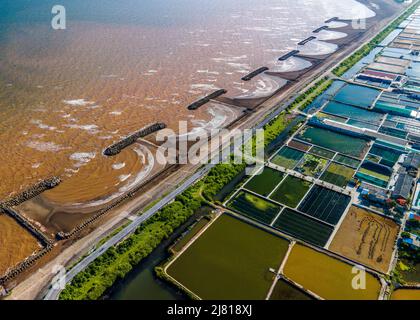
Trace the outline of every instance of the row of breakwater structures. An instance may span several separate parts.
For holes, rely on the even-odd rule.
[[[114,156],[118,154],[125,148],[131,145],[136,142],[139,138],[142,138],[148,135],[158,131],[166,128],[166,124],[158,122],[141,129],[138,131],[132,134],[113,144],[104,150],[104,155],[109,156]]]
[[[47,236],[36,226],[22,214],[13,208],[17,207],[42,195],[42,193],[59,185],[62,179],[56,177],[44,180],[31,187],[12,198],[0,203],[0,214],[5,214],[13,218],[17,223],[31,234],[36,239],[40,246],[40,249],[33,253],[23,261],[14,266],[11,266],[7,271],[0,279],[0,285],[5,287],[10,286],[11,281],[28,269],[52,250],[57,241],[70,239],[77,235],[100,218],[111,210],[116,207],[129,198],[131,198],[148,183],[155,180],[169,170],[169,171],[174,169],[170,166],[161,171],[157,172],[146,180],[107,206],[99,210],[92,216],[68,232],[58,232],[52,240]],[[107,156],[115,155],[121,152],[125,148],[136,142],[137,139],[144,137],[167,127],[165,123],[155,123],[141,129],[107,148],[104,152]]]
[[[42,181],[38,183],[10,199],[0,203],[0,214],[6,214],[16,221],[19,225],[30,233],[38,242],[41,246],[41,249],[27,257],[16,266],[10,266],[5,274],[0,276],[0,286],[4,286],[9,281],[15,278],[34,264],[52,250],[54,243],[54,241],[46,236],[43,232],[36,227],[22,215],[12,208],[39,195],[45,191],[49,190],[59,185],[61,181],[61,179],[57,177],[53,177]]]

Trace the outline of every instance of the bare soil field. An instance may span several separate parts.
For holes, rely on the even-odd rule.
[[[349,211],[345,219],[341,225],[329,249],[332,251],[384,273],[388,272],[389,266],[391,261],[395,243],[399,230],[399,226],[391,220],[380,216],[358,207],[352,206]]]
[[[36,251],[40,249],[40,246],[35,238],[10,217],[4,214],[0,214],[0,276],[4,275],[8,269],[16,265]]]

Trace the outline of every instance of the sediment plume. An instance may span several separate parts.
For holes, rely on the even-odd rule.
[[[256,76],[264,72],[269,70],[269,68],[267,67],[261,67],[253,71],[247,75],[241,78],[241,80],[245,81],[249,81],[250,80]]]
[[[227,93],[227,90],[223,89],[220,89],[216,91],[196,101],[188,106],[188,110],[196,110],[200,107],[207,103],[212,99],[214,99],[222,95]]]
[[[141,129],[138,131],[117,142],[113,144],[104,150],[104,155],[109,156],[114,156],[118,154],[125,148],[134,143],[138,139],[146,136],[150,134],[163,129],[167,127],[165,123],[155,123],[153,124]]]

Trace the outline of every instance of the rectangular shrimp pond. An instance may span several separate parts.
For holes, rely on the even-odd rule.
[[[297,206],[308,191],[311,186],[311,183],[295,177],[291,176],[287,176],[280,186],[274,191],[270,197],[270,199],[295,209],[296,205]]]
[[[280,151],[269,161],[272,163],[276,165],[281,166],[287,169],[293,169],[296,165],[303,157],[305,153],[296,149],[285,146],[280,149]]]
[[[241,190],[228,202],[227,207],[247,217],[255,220],[264,224],[270,224],[278,214],[282,207],[279,205],[267,200],[257,196],[247,191]]]
[[[337,94],[335,95],[334,100],[338,102],[363,108],[368,108],[372,106],[379,95],[381,91],[376,89],[371,88],[352,84],[346,84],[343,88],[339,90]]]
[[[352,206],[349,211],[335,236],[329,248],[332,251],[383,273],[387,273],[393,256],[394,248],[397,238],[399,230],[399,225],[392,220],[374,213],[362,208]]]
[[[361,138],[351,136],[325,129],[311,126],[308,126],[298,133],[297,137],[301,140],[305,141],[324,148],[331,150],[353,157],[358,158],[362,158],[368,150],[369,146],[369,141]]]
[[[329,300],[378,300],[381,288],[380,279],[366,271],[366,288],[362,290],[353,289],[352,283],[355,276],[353,272],[353,266],[336,258],[302,245],[297,244],[293,248],[288,258],[284,268],[284,275],[289,279],[322,298]]]
[[[202,299],[228,299],[261,300],[265,299],[273,282],[274,274],[270,272],[270,268],[278,270],[288,250],[289,241],[239,220],[227,214],[223,214],[166,269],[166,273]]]
[[[326,245],[334,229],[333,227],[318,220],[314,219],[309,216],[300,213],[294,210],[287,208],[285,208],[275,222],[273,227],[284,233],[296,238],[321,247]]]
[[[265,196],[269,195],[272,190],[283,180],[284,174],[274,169],[268,167],[264,167],[264,169],[256,174],[252,179],[248,181],[244,187],[248,190],[252,191],[261,195]]]

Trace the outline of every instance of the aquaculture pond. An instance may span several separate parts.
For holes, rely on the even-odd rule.
[[[312,143],[316,145],[348,155],[353,157],[360,158],[364,155],[367,150],[368,145],[368,141],[361,138],[354,137],[322,128],[307,126],[303,131],[299,133],[299,139]]]
[[[380,94],[380,90],[375,89],[363,86],[356,85],[352,84],[346,84],[343,88],[339,90],[337,94],[335,95],[334,100],[341,103],[352,105],[363,108],[368,108],[372,106],[374,102]]]
[[[380,187],[387,187],[389,181],[392,174],[392,169],[386,166],[382,165],[369,161],[365,161],[360,168],[356,175],[360,179],[367,182],[374,184]]]
[[[333,82],[330,87],[326,90],[320,95],[307,107],[302,111],[309,114],[311,114],[315,113],[318,110],[328,101],[346,84],[344,81],[339,81],[339,80]]]
[[[283,167],[289,169],[293,169],[299,161],[304,155],[305,153],[295,149],[285,146],[269,161],[272,163]]]
[[[278,187],[270,197],[272,199],[276,201],[292,208],[296,207],[308,191],[311,186],[311,183],[295,177],[291,176],[287,176],[280,186]]]
[[[359,165],[360,165],[361,161],[356,159],[339,154],[338,153],[334,159],[334,161],[351,167],[356,169]]]
[[[343,188],[347,186],[347,184],[351,181],[353,176],[355,172],[353,169],[343,165],[336,163],[332,162],[327,169],[323,174],[320,179],[324,181],[335,185]]]
[[[294,210],[289,209],[285,208],[275,222],[273,226],[277,229],[291,236],[296,238],[321,247],[325,246],[329,239],[333,231],[333,227],[323,223],[308,216],[302,214]]]
[[[274,169],[267,167],[263,167],[265,168],[252,178],[244,187],[249,190],[264,196],[266,196],[281,182],[284,177],[284,174]]]
[[[281,207],[278,205],[256,196],[248,192],[242,190],[231,200],[229,202],[227,206],[235,211],[255,220],[266,224],[270,224],[280,211]]]
[[[335,191],[322,187],[315,185],[308,194],[299,206],[299,210],[318,219],[334,225],[337,224],[347,207],[351,200],[351,197]]]
[[[216,299],[264,300],[273,281],[274,275],[269,271],[270,267],[277,271],[287,251],[289,244],[287,240],[243,222],[229,215],[225,214],[219,218],[182,254],[167,269],[168,274],[203,299]]]
[[[353,280],[355,275],[352,271],[353,266],[337,259],[302,245],[295,245],[292,250],[288,258],[284,269],[284,273],[288,278],[301,285],[308,290],[327,300],[377,300],[381,289],[381,282],[373,275],[366,272],[366,289],[362,290],[355,290],[352,286]]]
[[[383,114],[356,107],[350,105],[346,105],[341,103],[332,101],[324,107],[323,111],[329,113],[339,116],[349,118],[356,120],[368,122],[372,124],[380,124],[384,116]]]
[[[394,300],[416,300],[420,301],[420,289],[396,289],[392,294],[391,299]]]
[[[313,298],[302,290],[282,279],[278,280],[271,294],[270,299],[271,300],[314,300],[314,298]]]
[[[306,154],[296,167],[295,170],[305,175],[313,177],[319,177],[319,176],[325,168],[328,162],[328,160],[311,154]]]
[[[350,119],[347,122],[347,124],[357,127],[362,128],[369,129],[375,131],[377,131],[379,128],[379,126],[372,124],[361,121]]]
[[[328,159],[332,159],[335,155],[336,153],[332,151],[328,150],[315,146],[313,146],[310,150],[309,152],[312,154]]]

